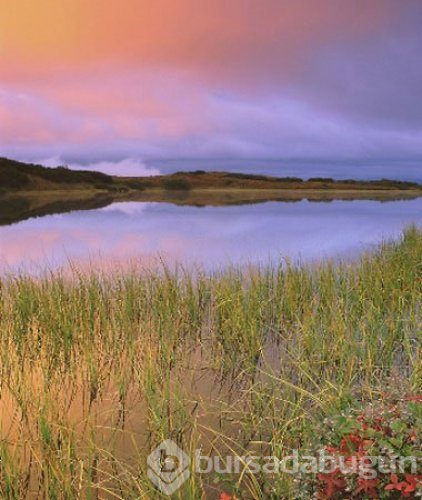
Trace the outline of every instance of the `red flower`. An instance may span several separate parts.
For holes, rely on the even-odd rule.
[[[400,491],[403,497],[409,497],[414,492],[415,492],[418,486],[421,482],[422,476],[418,475],[409,474],[405,474],[405,481],[399,481],[397,474],[391,474],[391,483],[386,486],[385,489],[391,491],[393,490]]]
[[[421,485],[422,475],[405,474],[405,480],[407,484],[407,485],[403,491],[406,493],[410,493],[416,491],[417,488],[420,483]]]
[[[385,428],[383,424],[384,423],[384,419],[381,417],[377,418],[374,418],[371,426],[374,430],[382,432],[385,431]]]
[[[323,484],[323,488],[321,493],[324,495],[319,498],[332,499],[334,497],[335,493],[343,491],[346,486],[346,482],[340,470],[337,469],[329,473],[322,473],[318,474],[318,478]]]
[[[408,438],[409,441],[413,442],[417,440],[417,436],[418,437],[415,429],[413,429],[409,435]]]
[[[237,497],[226,492],[221,492],[220,495],[219,500],[236,500],[237,498]]]
[[[364,493],[368,495],[372,498],[378,498],[377,488],[379,481],[377,478],[371,479],[358,478],[358,485],[354,492],[356,494],[360,493]]]
[[[339,449],[340,453],[345,454],[350,454],[356,451],[363,452],[363,441],[361,437],[353,434],[351,434],[344,437],[341,442]]]
[[[332,453],[336,453],[338,451],[335,447],[327,446],[326,445],[325,449],[327,452]]]
[[[390,479],[391,481],[392,482],[387,485],[386,484],[385,490],[391,491],[395,490],[400,491],[403,489],[405,483],[401,482],[399,482],[398,477],[396,474],[391,474]]]

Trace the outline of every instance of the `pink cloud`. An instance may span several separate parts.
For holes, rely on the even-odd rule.
[[[76,0],[68,2],[21,0],[0,11],[0,65],[6,78],[12,78],[16,75],[50,75],[69,67],[73,73],[78,68],[112,63],[115,67],[160,68],[175,68],[192,72],[208,81],[249,76],[254,79],[277,73],[282,76],[288,72],[300,70],[300,62],[309,57],[318,46],[372,33],[394,19],[400,9],[396,2],[389,0],[342,2],[335,0],[267,0],[263,3],[255,0],[216,0],[212,2],[192,0],[128,0],[124,1]]]
[[[395,37],[385,44],[390,32],[399,37],[415,31],[411,24],[417,18],[418,4],[410,0],[405,7],[392,0],[357,0],[346,2],[335,0],[237,0],[212,2],[193,0],[107,0],[76,0],[69,2],[20,0],[0,11],[0,154],[34,160],[52,156],[88,158],[124,158],[213,156],[251,156],[368,155],[383,155],[395,148],[395,155],[421,153],[420,131],[406,129],[411,113],[414,123],[420,123],[420,99],[414,99],[420,86],[417,73],[419,53],[408,64],[412,79],[407,77],[406,60]],[[381,114],[387,116],[387,124],[374,123]],[[401,71],[392,71],[390,52]],[[402,129],[395,128],[395,117],[400,117]],[[406,50],[420,46],[417,38]]]

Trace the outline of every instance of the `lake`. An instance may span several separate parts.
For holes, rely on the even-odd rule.
[[[21,200],[15,207],[9,202],[0,203],[0,265],[3,272],[21,270],[32,272],[46,267],[53,269],[72,262],[76,265],[126,263],[135,260],[146,266],[155,265],[162,260],[170,265],[176,262],[189,266],[197,265],[211,270],[233,264],[254,264],[287,258],[306,262],[330,258],[353,258],[364,250],[372,248],[384,239],[398,238],[403,228],[412,223],[422,224],[422,197],[417,199],[382,201],[375,200],[287,201],[272,201],[260,203],[201,207],[171,203],[103,200],[83,206],[51,205],[48,210],[22,208]]]

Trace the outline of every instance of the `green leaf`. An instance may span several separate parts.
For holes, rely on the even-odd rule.
[[[395,420],[390,426],[390,427],[394,432],[398,433],[402,433],[406,431],[407,429],[407,424],[402,421],[398,420]]]

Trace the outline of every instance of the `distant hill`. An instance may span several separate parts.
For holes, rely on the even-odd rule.
[[[84,188],[107,189],[113,185],[113,178],[105,174],[99,172],[85,171],[73,171],[63,166],[55,168],[47,168],[39,165],[23,163],[5,158],[0,158],[0,188],[7,191],[12,190],[38,190]]]
[[[141,182],[145,189],[161,188],[169,191],[203,189],[234,190],[245,189],[268,190],[319,190],[334,191],[381,190],[385,191],[396,190],[422,190],[422,186],[417,183],[384,179],[370,181],[352,180],[354,179],[335,180],[331,178],[316,177],[305,180],[297,177],[280,177],[252,174],[197,170],[189,172],[177,172],[173,174],[143,178]]]
[[[403,190],[422,191],[422,185],[416,183],[384,179],[369,181],[362,181],[350,179],[340,180],[318,177],[305,180],[295,177],[274,177],[265,175],[223,172],[208,172],[200,170],[189,172],[177,172],[173,174],[150,177],[125,177],[111,176],[100,172],[71,170],[64,166],[49,168],[34,164],[29,164],[0,157],[0,191],[4,193],[28,191],[47,191],[64,190],[68,191],[83,190],[118,192],[149,190],[160,190],[170,192],[210,189],[217,190],[238,190],[242,189],[257,190],[271,189],[294,190],[355,191],[367,190],[374,191],[382,191]]]

